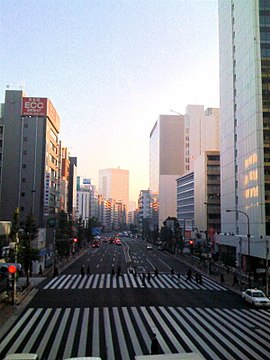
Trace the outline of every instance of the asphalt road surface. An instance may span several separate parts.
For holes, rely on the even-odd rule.
[[[124,238],[121,246],[104,241],[99,248],[91,248],[65,271],[54,278],[49,278],[40,284],[38,292],[21,315],[0,341],[1,360],[6,353],[21,352],[36,352],[42,360],[64,359],[73,356],[99,356],[104,360],[125,360],[134,359],[135,355],[150,354],[152,332],[156,333],[161,353],[199,352],[207,359],[217,360],[242,359],[270,359],[270,310],[261,310],[251,309],[242,303],[240,296],[230,291],[204,275],[201,283],[196,282],[193,271],[192,281],[187,281],[187,266],[183,264],[174,256],[156,249],[147,249],[147,243],[140,239],[133,240]],[[81,274],[83,265],[84,275]],[[155,268],[159,273],[155,275]],[[173,267],[174,274],[170,273]]]

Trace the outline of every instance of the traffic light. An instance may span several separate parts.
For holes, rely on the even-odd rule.
[[[14,275],[17,271],[17,267],[14,265],[12,264],[8,266],[8,272],[12,275]]]
[[[194,244],[193,240],[189,240],[189,244],[192,246]]]
[[[77,237],[76,239],[75,237],[73,240],[74,243],[77,243],[78,241]]]

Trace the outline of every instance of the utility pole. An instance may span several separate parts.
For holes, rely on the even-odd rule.
[[[269,242],[267,238],[266,241],[266,296],[268,296],[269,290],[269,275],[268,266],[269,250]]]

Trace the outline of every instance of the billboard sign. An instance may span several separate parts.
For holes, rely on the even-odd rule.
[[[25,116],[46,116],[47,112],[47,100],[49,99],[45,98],[23,97],[22,102],[22,115]]]
[[[49,99],[48,98],[28,97],[23,97],[22,100],[22,109],[21,114],[22,116],[45,117],[49,118],[51,122],[59,133],[60,127],[60,119],[53,105]]]

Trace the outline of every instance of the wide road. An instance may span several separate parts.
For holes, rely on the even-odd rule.
[[[186,281],[187,268],[175,257],[165,252],[160,252],[155,248],[147,250],[146,242],[140,239],[132,240],[123,238],[121,247],[104,241],[100,248],[91,248],[65,271],[57,277],[48,279],[39,286],[39,290],[20,317],[0,342],[0,358],[10,352],[36,352],[42,360],[64,359],[73,356],[99,356],[104,360],[128,360],[137,355],[150,353],[152,332],[156,333],[162,353],[199,352],[207,359],[217,360],[242,359],[270,359],[270,310],[253,310],[242,304],[241,297],[203,275],[201,284],[196,282],[193,275],[192,281]],[[90,274],[81,275],[82,264],[86,272],[89,264]],[[117,277],[117,270],[120,266],[121,275]],[[154,275],[154,268],[158,268],[158,275]],[[175,274],[171,274],[172,266]]]

